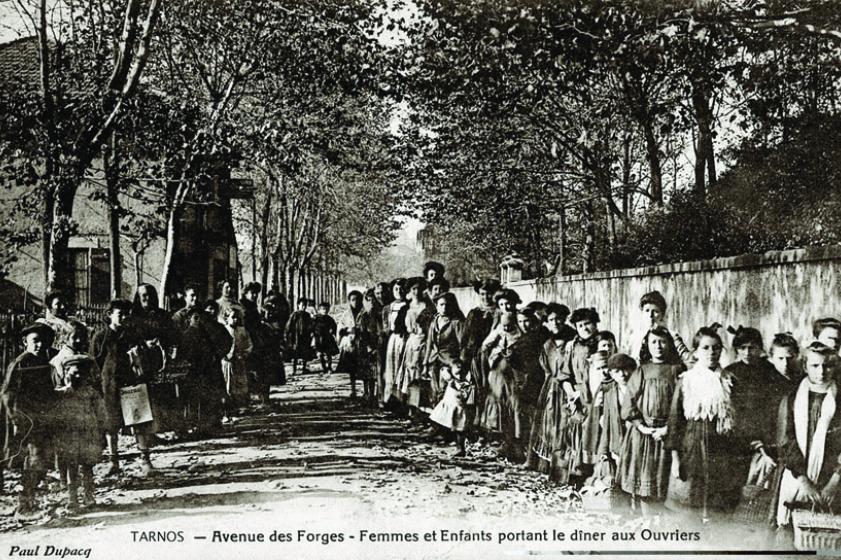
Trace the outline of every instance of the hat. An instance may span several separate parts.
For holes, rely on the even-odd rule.
[[[595,308],[577,308],[572,314],[570,321],[574,324],[585,321],[590,321],[594,323],[600,323],[600,318]]]
[[[476,293],[483,289],[487,292],[493,294],[501,289],[501,285],[498,279],[491,278],[487,278],[485,279],[474,283],[473,288]]]
[[[607,364],[609,369],[613,369],[627,371],[634,370],[638,367],[636,361],[630,356],[624,353],[616,353],[609,357]]]
[[[55,331],[48,325],[42,322],[37,321],[21,329],[21,336],[26,336],[32,333],[36,333],[42,336],[43,338],[51,340],[55,338]]]

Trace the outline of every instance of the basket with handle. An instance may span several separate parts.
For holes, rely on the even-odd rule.
[[[826,512],[819,511],[813,507],[809,509],[801,509],[797,507],[803,504],[785,504],[791,508],[791,515],[794,534],[794,545],[797,550],[808,551],[833,550],[841,550],[841,516],[837,515],[830,511]]]

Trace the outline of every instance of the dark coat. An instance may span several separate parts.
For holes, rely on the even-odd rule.
[[[123,424],[119,389],[134,384],[134,379],[128,354],[132,345],[128,331],[122,328],[118,333],[106,325],[96,331],[90,341],[90,353],[94,358],[100,370],[102,381],[102,389],[105,408],[105,429],[109,431],[117,431]]]
[[[4,452],[4,459],[11,462],[23,448],[29,447],[29,455],[37,454],[40,463],[48,456],[52,434],[56,427],[53,411],[58,401],[59,396],[54,389],[51,366],[46,356],[34,355],[24,351],[8,367],[2,387],[2,410],[5,421],[5,432],[3,436]],[[38,468],[45,466],[39,463]]]

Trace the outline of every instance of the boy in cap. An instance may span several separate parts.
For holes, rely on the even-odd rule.
[[[53,330],[43,323],[34,323],[24,328],[22,332],[24,351],[9,365],[2,388],[2,400],[6,423],[4,443],[4,457],[7,464],[11,464],[17,459],[23,459],[22,490],[19,499],[17,518],[22,521],[35,520],[39,515],[36,509],[34,495],[36,487],[49,468],[53,445],[53,432],[55,421],[53,413],[57,395],[54,389],[47,351],[53,341]]]
[[[94,490],[93,467],[100,459],[102,452],[102,434],[104,422],[104,407],[100,383],[93,358],[85,354],[77,354],[66,357],[62,362],[60,370],[56,376],[56,390],[60,396],[61,423],[57,428],[55,444],[61,468],[65,470],[67,478],[68,500],[67,509],[71,512],[78,510],[78,489],[80,468],[84,491],[83,505],[91,508],[94,504]]]

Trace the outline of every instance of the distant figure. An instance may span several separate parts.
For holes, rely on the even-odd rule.
[[[297,310],[292,313],[286,328],[287,345],[292,359],[292,375],[296,373],[297,364],[300,359],[302,366],[302,372],[306,373],[308,371],[307,362],[313,358],[313,351],[312,347],[313,335],[313,318],[307,310],[308,298],[302,297],[297,300]]]
[[[320,361],[323,372],[328,373],[332,372],[332,358],[339,353],[336,337],[338,328],[336,322],[329,314],[330,308],[330,304],[326,302],[322,302],[318,308],[318,313],[315,317],[313,323],[313,346]]]

